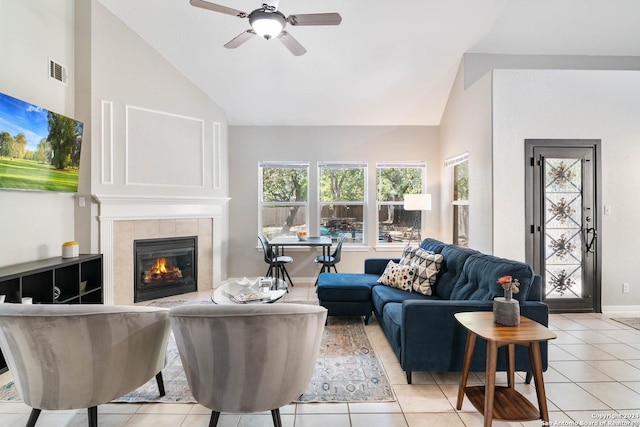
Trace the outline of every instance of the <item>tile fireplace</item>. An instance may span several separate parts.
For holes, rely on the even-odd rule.
[[[197,236],[197,291],[213,290],[213,283],[221,281],[224,273],[223,262],[223,243],[227,237],[225,229],[228,198],[169,197],[153,196],[118,196],[101,194],[92,196],[99,204],[99,249],[104,258],[104,304],[134,304],[134,282],[135,270],[134,241],[163,238],[177,238]]]

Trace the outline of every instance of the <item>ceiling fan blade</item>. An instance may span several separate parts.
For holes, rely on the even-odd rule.
[[[306,49],[292,36],[286,31],[282,31],[278,36],[278,37],[285,47],[295,56],[300,56],[306,53]]]
[[[224,47],[229,49],[233,49],[238,47],[254,36],[256,33],[252,30],[247,30],[234,38],[230,41],[224,45]]]
[[[339,13],[320,13],[318,14],[303,14],[291,15],[287,17],[287,21],[292,25],[301,25],[305,26],[318,25],[338,25],[343,21]]]
[[[249,16],[244,12],[231,8],[212,3],[207,1],[201,0],[190,0],[190,4],[195,7],[197,7],[238,17],[243,18]]]

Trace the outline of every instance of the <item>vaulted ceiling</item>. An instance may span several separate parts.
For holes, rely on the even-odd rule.
[[[226,111],[230,125],[438,125],[463,53],[640,56],[640,0],[405,0],[384,2],[377,0],[280,0],[278,7],[284,14],[338,12],[343,17],[340,26],[287,26],[287,30],[308,50],[304,56],[294,56],[278,41],[254,37],[236,49],[226,49],[222,45],[249,28],[248,20],[191,6],[188,0],[99,0]],[[261,0],[210,0],[248,13],[261,6]]]

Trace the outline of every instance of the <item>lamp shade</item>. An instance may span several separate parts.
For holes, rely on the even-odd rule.
[[[273,12],[269,12],[259,9],[252,12],[248,17],[251,26],[258,35],[268,40],[279,35],[287,22],[283,14],[277,11]]]
[[[431,210],[431,194],[405,194],[404,197],[404,210],[411,211],[420,211]]]

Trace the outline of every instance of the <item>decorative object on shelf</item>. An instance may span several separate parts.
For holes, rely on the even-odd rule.
[[[302,230],[297,232],[297,236],[300,241],[306,241],[308,238],[308,232],[304,230]]]
[[[517,326],[520,322],[520,312],[519,301],[512,298],[513,294],[517,294],[519,291],[519,282],[517,279],[513,279],[512,276],[507,275],[499,278],[497,282],[504,289],[504,297],[494,297],[493,308],[494,322],[506,326]]]
[[[59,287],[55,286],[53,288],[53,299],[56,300],[60,297],[61,291]]]
[[[62,248],[62,257],[65,258],[69,258],[78,257],[79,255],[79,244],[74,241],[71,241],[63,243]]]
[[[0,295],[0,304],[5,302],[6,296],[7,295]]]
[[[21,299],[21,303],[24,304],[33,304],[33,298],[29,297],[24,297]]]

